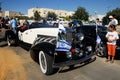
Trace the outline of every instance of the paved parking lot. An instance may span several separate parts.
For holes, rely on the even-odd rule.
[[[72,69],[70,69],[67,67],[62,68],[60,71],[53,74],[49,76],[47,76],[41,73],[40,69],[38,64],[36,63],[30,58],[29,51],[27,51],[24,49],[20,47],[7,47],[4,41],[4,46],[0,47],[0,76],[0,80],[119,80],[120,78],[119,73],[120,75],[120,60],[115,60],[115,64],[114,62],[113,64],[105,62],[105,58],[96,57],[98,58],[93,62],[89,64],[85,65],[79,65],[81,64],[76,65],[76,67]]]

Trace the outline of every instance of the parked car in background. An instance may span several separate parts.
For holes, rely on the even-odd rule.
[[[46,20],[49,25],[58,26],[59,21],[60,22],[66,27],[68,27],[68,25],[69,21],[67,21],[62,18],[52,19],[54,18],[49,18]]]
[[[109,31],[107,27],[103,26],[97,26],[97,33],[100,37],[101,38],[101,42],[98,47],[96,44],[97,48],[96,46],[96,55],[100,57],[106,57],[108,55],[107,48],[107,43],[106,45],[107,41],[106,37],[105,37],[108,31]],[[96,30],[96,25],[84,25],[81,27],[85,29],[82,29],[85,31],[83,31],[85,35],[90,36],[96,41],[97,35],[93,34],[95,33],[94,30]],[[115,57],[120,57],[120,53],[119,55],[120,51],[120,40],[119,38],[117,41],[116,55]],[[120,38],[120,34],[119,37]]]
[[[68,23],[69,28],[70,27],[81,26],[83,26],[83,22],[79,20],[75,20]]]
[[[56,21],[56,20],[52,18],[49,18],[46,20],[48,24],[52,25],[57,22]]]
[[[104,26],[97,26],[97,29],[96,29],[96,25],[84,25],[82,27],[83,28],[83,33],[88,36],[90,36],[92,39],[94,39],[95,42],[96,42],[96,48],[95,48],[96,50],[95,51],[96,51],[96,54],[97,56],[101,56],[102,57],[102,56],[106,56],[107,55],[107,47],[106,47],[106,41],[107,41],[106,37],[105,36],[108,31],[107,27],[104,27]],[[102,42],[101,44],[99,44],[99,46],[97,46],[98,44],[97,43],[96,40],[97,40],[97,35],[99,35],[101,39]],[[97,31],[96,31],[97,30]]]

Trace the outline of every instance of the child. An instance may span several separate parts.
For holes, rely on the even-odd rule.
[[[110,57],[112,56],[111,64],[112,63],[114,62],[114,58],[116,49],[116,42],[118,38],[119,40],[119,37],[116,31],[114,30],[116,30],[115,25],[110,25],[109,27],[110,33],[109,31],[106,35],[107,40],[108,40],[107,44],[108,52],[108,59],[106,60],[107,62],[110,61]]]

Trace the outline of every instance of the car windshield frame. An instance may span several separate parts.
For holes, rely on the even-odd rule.
[[[30,24],[29,29],[38,28],[52,28],[57,26],[48,25],[50,24],[38,23],[31,23],[31,26]]]

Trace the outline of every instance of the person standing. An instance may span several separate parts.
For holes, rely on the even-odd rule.
[[[96,23],[95,21],[96,25],[102,25],[99,19],[100,18],[96,18]]]
[[[29,28],[29,23],[27,19],[26,18],[23,24],[26,24],[28,30]]]
[[[73,27],[77,27],[78,26],[78,22],[79,21],[75,20],[73,22]]]
[[[17,22],[14,16],[11,21],[11,25],[12,31],[16,34]]]
[[[110,15],[109,17],[110,21],[108,25],[108,27],[111,25],[115,25],[117,28],[118,22],[118,20],[113,17],[115,16]]]
[[[21,23],[20,22],[19,18],[16,18],[17,26]]]
[[[110,33],[109,31],[106,35],[107,41],[108,55],[108,57],[106,61],[106,62],[110,61],[110,57],[112,57],[111,63],[115,62],[114,61],[114,57],[116,52],[116,42],[119,38],[118,33],[114,30],[116,30],[116,26],[112,24],[109,26]]]

